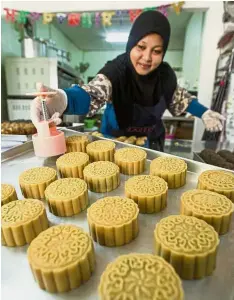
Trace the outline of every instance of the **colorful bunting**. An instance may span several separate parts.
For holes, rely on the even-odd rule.
[[[80,24],[80,15],[81,17],[80,13],[69,13],[68,16],[68,25],[71,26],[79,26]]]
[[[64,13],[57,13],[56,15],[58,23],[62,24],[67,17],[68,16]]]
[[[20,23],[25,24],[26,24],[27,20],[27,16],[31,13],[24,11],[20,11],[18,15],[17,21]]]
[[[105,26],[111,26],[112,24],[112,16],[115,15],[115,12],[104,12],[101,14],[102,18],[102,25]]]
[[[180,14],[182,6],[184,5],[184,2],[180,2],[178,3],[173,3],[172,5],[174,9],[174,10],[178,16]]]
[[[15,20],[16,15],[17,11],[13,9],[13,10],[6,8],[4,8],[4,10],[6,13],[6,21],[9,22],[14,22]]]
[[[96,12],[95,15],[95,26],[98,27],[100,26],[101,17],[101,13],[100,12]]]
[[[80,26],[86,28],[90,28],[93,26],[99,27],[101,24],[105,27],[108,27],[112,25],[112,18],[115,14],[117,21],[121,24],[123,23],[123,18],[128,15],[129,19],[131,23],[143,12],[141,11],[157,10],[167,17],[168,15],[168,10],[171,6],[177,15],[179,15],[185,2],[181,0],[181,2],[164,5],[157,7],[150,7],[142,9],[126,10],[117,10],[116,12],[110,11],[97,12],[67,13],[39,13],[35,12],[19,11],[12,9],[4,8],[5,14],[5,21],[14,23],[16,21],[21,24],[25,24],[28,17],[34,22],[40,20],[42,15],[42,21],[44,25],[51,23],[55,17],[58,23],[62,24],[66,21],[69,26]]]
[[[168,15],[167,6],[163,5],[159,7],[158,10],[160,12],[165,16],[167,17]]]
[[[136,10],[130,10],[129,13],[129,18],[131,23],[133,23],[136,18],[142,13],[142,10],[140,9]]]
[[[82,13],[81,22],[82,27],[87,28],[91,28],[92,26],[92,13]]]
[[[52,13],[43,13],[43,24],[48,24],[52,22],[53,20],[53,18],[54,14]]]
[[[38,21],[40,19],[41,15],[41,13],[33,12],[31,12],[28,17],[29,17],[32,22]]]

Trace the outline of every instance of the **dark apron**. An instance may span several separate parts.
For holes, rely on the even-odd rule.
[[[149,147],[155,150],[162,151],[164,150],[165,134],[165,130],[163,122],[162,117],[167,107],[166,106],[165,98],[162,96],[157,104],[153,106],[148,107],[144,107],[138,104],[134,104],[134,110],[132,126],[127,129],[127,132],[131,133],[131,135],[143,136],[147,136],[149,141]]]
[[[143,136],[147,136],[148,140],[148,144],[149,148],[159,151],[164,151],[165,134],[165,130],[164,125],[162,121],[162,117],[167,107],[166,106],[165,98],[162,96],[157,104],[153,106],[144,107],[138,104],[134,104],[133,109],[133,118],[132,125],[128,127],[128,128],[124,130],[116,129],[111,128],[111,135],[116,137],[123,136],[136,136],[138,137]],[[107,123],[109,122],[104,122]]]

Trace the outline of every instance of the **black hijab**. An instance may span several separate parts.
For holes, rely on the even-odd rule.
[[[153,106],[159,101],[161,96],[164,96],[168,107],[170,103],[177,84],[176,76],[170,65],[163,61],[154,71],[147,75],[138,75],[135,70],[130,60],[130,52],[135,45],[145,36],[151,33],[157,33],[163,38],[163,44],[164,56],[167,49],[170,37],[170,25],[166,17],[158,11],[145,11],[135,21],[131,29],[126,47],[126,52],[123,54],[118,56],[113,60],[108,62],[97,74],[104,74],[112,82],[112,101],[118,123],[120,129],[125,129],[132,124],[133,112],[133,106],[135,102],[143,106]]]

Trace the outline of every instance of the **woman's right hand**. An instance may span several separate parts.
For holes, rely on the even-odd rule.
[[[67,96],[65,92],[63,90],[59,89],[55,90],[45,86],[41,83],[37,83],[37,91],[40,92],[45,92],[47,91],[52,92],[56,92],[56,94],[51,96],[47,96],[46,99],[46,105],[48,110],[49,118],[53,120],[56,125],[60,124],[62,121],[60,117],[66,109],[67,105]],[[36,128],[37,127],[37,123],[43,120],[43,117],[41,101],[39,97],[37,97],[31,101],[30,113],[31,119]]]

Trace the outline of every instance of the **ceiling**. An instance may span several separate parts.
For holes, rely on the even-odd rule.
[[[92,28],[84,28],[80,26],[76,27],[69,26],[66,21],[65,23],[61,24],[54,20],[54,25],[71,41],[80,49],[84,51],[98,51],[121,50],[125,50],[125,43],[109,43],[105,41],[105,36],[107,32],[130,32],[131,24],[127,15],[123,20],[121,25],[119,18],[113,16],[112,21],[112,26],[108,27],[101,26],[99,27],[92,26]],[[184,45],[185,30],[190,19],[193,13],[183,11],[180,15],[176,15],[174,12],[170,12],[168,17],[171,27],[171,38],[169,46],[169,50],[182,50]]]

